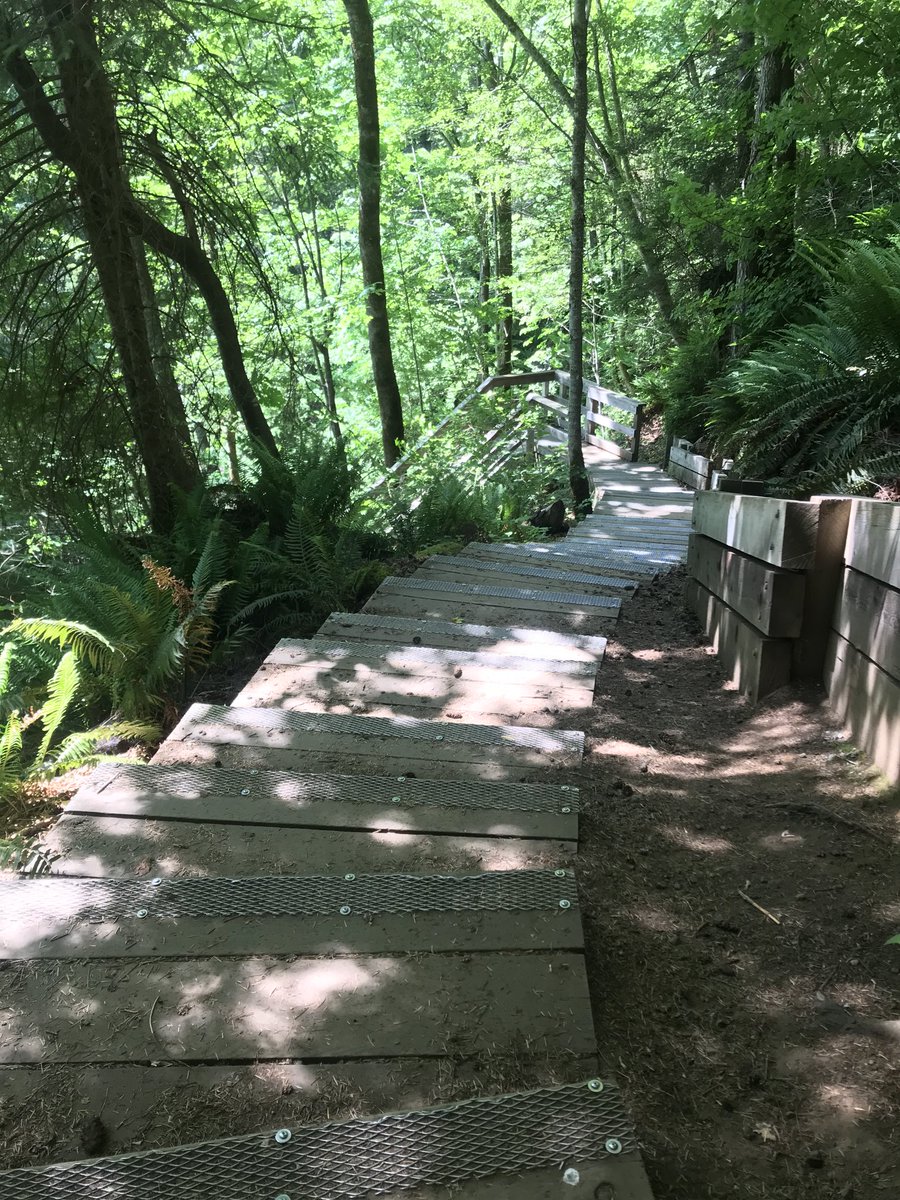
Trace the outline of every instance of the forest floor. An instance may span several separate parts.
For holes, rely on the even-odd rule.
[[[598,1041],[626,1089],[657,1200],[806,1200],[879,1200],[900,1195],[900,948],[884,942],[900,928],[899,800],[837,731],[819,690],[783,691],[753,709],[723,681],[723,671],[683,603],[683,577],[678,571],[641,590],[625,608],[600,673],[584,781],[587,797],[578,862]]]

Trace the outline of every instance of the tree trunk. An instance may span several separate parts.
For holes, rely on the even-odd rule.
[[[380,412],[385,465],[391,466],[400,456],[399,445],[405,438],[402,404],[393,361],[381,244],[380,215],[380,133],[372,19],[367,0],[344,0],[349,26],[353,55],[359,138],[358,174],[360,191],[359,214],[359,235],[362,270],[367,302],[369,348]]]
[[[123,380],[138,449],[146,476],[150,522],[155,530],[165,532],[171,527],[175,513],[174,487],[189,492],[201,484],[200,472],[188,438],[160,385],[150,341],[141,266],[127,218],[128,185],[122,162],[119,128],[113,99],[96,40],[90,0],[76,0],[65,7],[56,0],[43,0],[43,15],[57,68],[65,122],[56,113],[10,27],[1,29],[3,65],[35,127],[52,156],[72,170],[85,232],[97,273]]]
[[[574,71],[571,179],[571,232],[569,292],[570,384],[568,403],[568,441],[567,452],[570,482],[576,513],[589,512],[591,505],[590,483],[585,466],[582,445],[583,367],[584,346],[583,323],[584,261],[585,255],[585,155],[588,99],[587,64],[587,44],[588,0],[573,0],[572,38]]]
[[[511,191],[507,186],[495,198],[495,224],[496,228],[498,301],[500,306],[497,336],[496,374],[502,375],[511,373],[512,365],[514,325],[512,284],[511,280],[513,269],[512,209]]]

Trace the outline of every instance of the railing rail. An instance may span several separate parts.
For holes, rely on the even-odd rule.
[[[543,383],[543,394],[529,390],[523,400],[486,437],[486,441],[504,449],[503,457],[495,465],[498,469],[520,445],[531,442],[525,432],[510,450],[499,437],[512,418],[532,404],[545,408],[558,428],[566,429],[568,422],[568,393],[570,386],[569,371],[548,368],[543,370],[486,377],[474,392],[461,401],[434,429],[420,439],[390,468],[361,495],[361,501],[373,497],[385,487],[402,478],[429,444],[446,433],[449,428],[473,401],[490,391],[500,388],[516,388]],[[639,455],[644,406],[631,398],[589,380],[583,380],[585,401],[582,407],[582,437],[585,442],[635,462]],[[603,413],[603,406],[634,414],[632,425],[628,425]],[[627,446],[598,435],[597,429],[609,429],[629,439]],[[560,391],[557,397],[550,394],[550,385],[555,383]]]

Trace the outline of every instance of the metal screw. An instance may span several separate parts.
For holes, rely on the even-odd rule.
[[[139,918],[146,918],[149,914],[149,910],[145,908],[140,908],[142,909],[137,910],[135,915]]]
[[[559,902],[559,909],[569,909],[571,906],[571,902],[567,899],[561,899]]]
[[[284,1193],[279,1193],[273,1200],[291,1200],[291,1198],[288,1194]]]
[[[566,873],[565,869],[556,869],[554,872],[555,877],[562,878],[560,877],[565,877]]]
[[[564,791],[568,791],[570,790],[570,786],[568,785],[561,785],[561,790]]]
[[[339,910],[340,915],[346,916],[351,914],[351,907],[348,905],[342,905]]]
[[[437,741],[443,741],[444,739],[444,735],[436,735],[434,740]]]
[[[277,1144],[282,1145],[290,1141],[292,1137],[292,1133],[290,1129],[286,1128],[280,1128],[274,1132],[274,1140]]]
[[[256,775],[260,773],[258,769],[250,769],[249,773],[252,775]]]
[[[243,788],[239,791],[241,796],[247,796],[251,794],[251,789],[247,788]]]
[[[578,1170],[574,1168],[568,1168],[563,1174],[562,1179],[563,1183],[574,1186],[578,1185],[580,1182],[580,1174]]]
[[[161,885],[163,881],[161,877],[154,877],[150,882],[152,887],[157,887]]]
[[[570,806],[562,806],[560,811],[564,814],[568,814],[572,811]]]
[[[605,1143],[605,1148],[608,1153],[612,1155],[617,1155],[621,1153],[623,1149],[621,1141],[616,1138],[608,1138]]]
[[[343,877],[347,881],[353,881],[356,879],[356,875],[353,873],[348,873]]]
[[[604,1090],[604,1084],[602,1080],[598,1079],[592,1079],[587,1083],[588,1090],[598,1094]]]
[[[399,776],[401,777],[397,777],[397,782],[401,783],[406,782],[406,776]]]
[[[398,803],[401,802],[402,798],[398,795],[396,796],[392,796],[392,802]]]

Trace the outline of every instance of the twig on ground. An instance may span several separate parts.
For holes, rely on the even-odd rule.
[[[738,895],[744,900],[777,925],[781,925],[781,920],[754,900],[742,890],[738,888]]]

